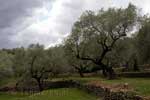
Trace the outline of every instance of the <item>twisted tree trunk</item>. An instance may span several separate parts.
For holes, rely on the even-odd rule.
[[[36,79],[39,89],[39,91],[43,91],[43,86],[42,82],[40,78],[38,78]]]

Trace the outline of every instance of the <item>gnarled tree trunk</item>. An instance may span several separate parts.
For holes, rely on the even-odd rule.
[[[43,91],[43,84],[41,83],[43,83],[40,78],[36,78],[37,83],[39,88],[39,91]]]

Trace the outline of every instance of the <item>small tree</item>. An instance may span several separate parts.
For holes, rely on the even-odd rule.
[[[51,57],[47,56],[47,52],[45,51],[43,46],[38,44],[35,45],[33,44],[31,45],[26,49],[22,48],[19,48],[15,50],[15,54],[13,62],[13,69],[16,77],[17,76],[19,78],[17,84],[16,82],[16,87],[17,87],[19,83],[27,77],[35,79],[35,80],[37,83],[39,87],[39,90],[42,91],[43,89],[43,87],[42,87],[44,79],[48,78],[49,73],[53,72],[52,71],[52,66],[50,65],[51,61],[50,63],[50,58]]]
[[[43,87],[42,87],[44,79],[47,79],[48,78],[48,74],[52,72],[52,66],[50,66],[50,59],[48,55],[47,57],[47,53],[44,51],[44,47],[41,45],[37,44],[35,45],[30,45],[27,52],[28,64],[28,68],[27,70],[29,74],[32,77],[30,78],[34,78],[37,82],[39,87],[40,92],[41,91],[43,90]]]

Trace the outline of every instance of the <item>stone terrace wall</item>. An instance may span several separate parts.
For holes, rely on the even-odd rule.
[[[83,84],[80,84],[80,82],[74,81],[72,81],[72,84],[74,84],[74,87],[81,89],[89,93],[91,93],[95,95],[101,97],[99,98],[103,98],[103,100],[150,100],[150,99],[147,99],[140,96],[136,95],[136,93],[132,91],[113,91],[110,89],[106,87],[98,86],[84,84],[86,85]]]

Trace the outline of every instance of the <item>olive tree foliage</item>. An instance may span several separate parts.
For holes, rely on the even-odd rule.
[[[11,77],[13,73],[12,72],[12,68],[13,64],[12,59],[13,61],[13,55],[9,53],[5,52],[7,51],[1,50],[0,51],[0,79],[3,79]]]
[[[14,77],[19,78],[21,78],[26,71],[27,62],[25,49],[23,48],[16,48],[14,51],[14,57],[12,61],[13,63],[12,70],[13,68]]]
[[[136,46],[138,51],[138,55],[140,62],[140,64],[149,64],[150,62],[150,52],[149,54],[150,48],[150,18],[144,18],[146,19],[142,22],[141,27],[136,37]]]
[[[46,49],[47,53],[47,54],[50,58],[51,65],[53,70],[52,72],[52,76],[56,77],[57,75],[62,74],[68,73],[70,69],[68,66],[69,66],[68,63],[68,62],[65,55],[64,48],[62,45],[57,45],[59,46],[51,47],[47,50]]]
[[[118,40],[123,38],[124,37],[131,31],[132,31],[133,27],[134,26],[137,19],[137,13],[136,8],[134,5],[130,4],[129,5],[127,8],[123,9],[122,8],[118,9],[114,8],[110,8],[107,10],[106,11],[102,9],[99,12],[87,11],[84,13],[83,14],[78,21],[76,21],[72,29],[72,33],[71,34],[66,41],[66,43],[72,52],[78,59],[82,60],[91,61],[95,64],[102,68],[103,72],[103,73],[105,76],[109,76],[109,78],[113,78],[114,74],[114,72],[111,65],[109,68],[106,64],[105,59],[106,55],[113,50],[114,46]]]
[[[114,48],[108,55],[108,57],[110,60],[115,66],[121,67],[124,69],[121,71],[139,71],[138,64],[138,52],[136,46],[136,40],[134,36],[130,36],[132,37],[126,37],[122,39],[119,40],[114,47]]]

